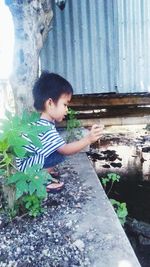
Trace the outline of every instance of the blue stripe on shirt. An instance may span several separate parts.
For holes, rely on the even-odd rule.
[[[50,126],[50,130],[49,130],[45,133],[40,133],[38,136],[42,143],[43,147],[41,148],[35,147],[29,138],[25,135],[23,136],[28,140],[29,140],[31,144],[26,146],[24,146],[26,150],[27,151],[32,153],[32,156],[28,157],[22,159],[16,158],[16,164],[19,170],[21,171],[25,171],[26,168],[29,167],[33,166],[35,164],[42,164],[43,167],[44,163],[44,162],[47,157],[54,152],[60,147],[65,144],[65,142],[61,136],[59,134],[55,127],[55,124],[46,120],[42,119],[41,119],[35,124],[42,126]]]

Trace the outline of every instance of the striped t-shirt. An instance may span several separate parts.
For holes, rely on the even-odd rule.
[[[30,142],[30,145],[25,146],[25,148],[28,152],[32,153],[32,155],[28,157],[20,158],[16,158],[16,162],[17,168],[21,171],[25,171],[26,168],[29,167],[33,166],[35,164],[41,164],[43,167],[46,158],[60,147],[65,144],[65,142],[56,129],[55,125],[54,123],[44,119],[40,119],[40,120],[36,122],[38,128],[38,125],[46,126],[50,126],[50,130],[49,130],[44,133],[40,133],[38,136],[42,144],[42,148],[37,148],[39,147],[34,146],[32,142]]]

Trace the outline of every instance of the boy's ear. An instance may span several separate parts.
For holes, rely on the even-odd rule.
[[[52,106],[53,102],[54,101],[50,98],[46,100],[45,103],[45,107],[48,108]]]
[[[53,104],[53,101],[50,97],[48,100],[48,104],[51,105]]]

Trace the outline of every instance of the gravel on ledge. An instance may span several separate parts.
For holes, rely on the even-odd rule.
[[[59,166],[59,168],[61,181],[64,181],[65,187],[60,193],[54,194],[48,194],[48,197],[44,204],[45,210],[43,214],[36,218],[24,217],[15,219],[11,222],[7,221],[5,216],[1,212],[0,217],[0,229],[1,233],[0,244],[0,267],[43,267],[60,267],[91,266],[88,256],[88,249],[89,240],[94,243],[92,232],[91,231],[85,234],[82,239],[72,240],[73,233],[78,225],[78,219],[71,220],[70,214],[76,214],[76,212],[82,212],[82,206],[88,199],[88,188],[86,188],[81,184],[79,175],[73,168],[69,160],[69,159]]]

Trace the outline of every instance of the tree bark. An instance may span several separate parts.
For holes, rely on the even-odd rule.
[[[21,114],[24,109],[31,110],[33,109],[32,90],[33,85],[38,75],[39,67],[39,55],[42,47],[47,36],[51,26],[51,22],[53,15],[51,7],[51,0],[5,0],[6,4],[8,5],[11,12],[14,24],[15,39],[14,52],[14,57],[13,70],[12,74],[10,78],[10,82],[14,96],[15,102],[15,110],[17,114]]]

